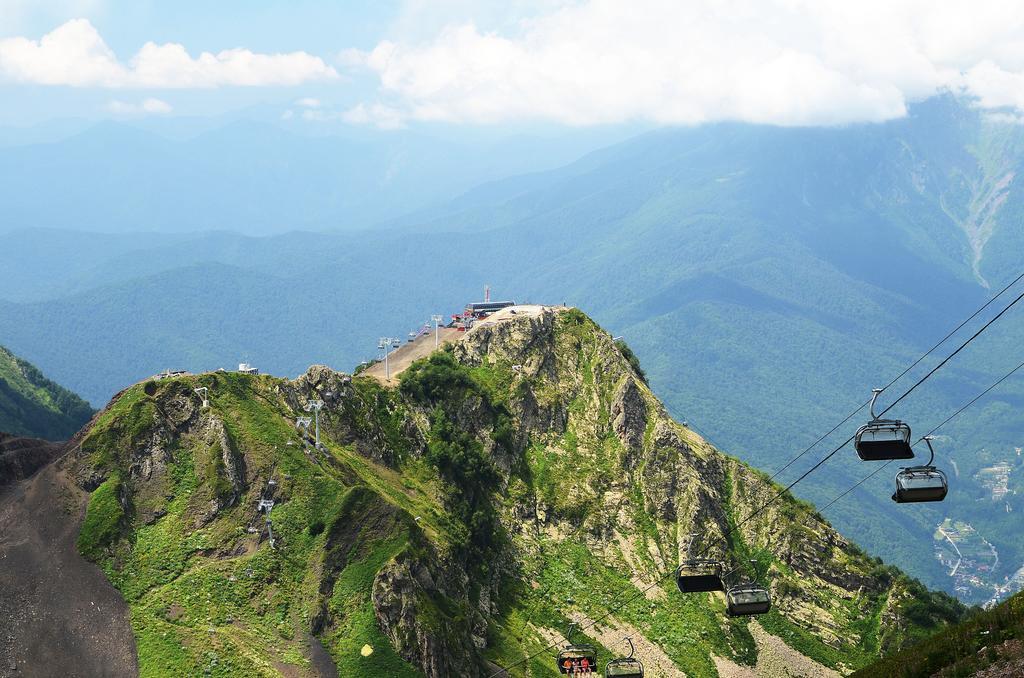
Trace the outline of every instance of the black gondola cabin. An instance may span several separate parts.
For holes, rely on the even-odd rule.
[[[724,583],[722,579],[722,565],[719,561],[708,559],[692,559],[683,562],[677,570],[677,586],[682,593],[691,593],[715,591],[724,591]]]

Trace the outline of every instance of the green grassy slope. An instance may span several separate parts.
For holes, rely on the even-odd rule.
[[[48,379],[34,366],[0,346],[0,430],[11,434],[55,440],[64,440],[70,437],[89,420],[93,413],[92,408],[78,396]]]
[[[731,533],[727,532],[774,490],[762,477],[671,420],[634,370],[629,354],[577,310],[479,328],[454,347],[413,365],[396,388],[314,367],[296,381],[219,372],[144,383],[131,387],[103,412],[66,463],[92,493],[78,548],[101,566],[130,604],[142,675],[311,675],[310,634],[322,642],[343,676],[484,675],[503,665],[515,676],[554,676],[554,651],[546,647],[573,621],[603,620],[582,634],[600,647],[602,663],[620,650],[616,636],[626,627],[658,648],[664,659],[692,676],[716,676],[715,656],[752,666],[759,656],[747,621],[727,621],[721,596],[680,596],[669,575],[696,527],[702,543],[731,564],[758,558],[775,596],[775,612],[759,621],[764,629],[825,666],[855,668],[959,618],[961,607],[871,559],[832,530],[812,508],[788,497]],[[293,424],[306,400],[322,397],[322,450],[313,449]],[[273,546],[255,504],[272,493]],[[209,387],[210,408],[201,408],[192,388]]]

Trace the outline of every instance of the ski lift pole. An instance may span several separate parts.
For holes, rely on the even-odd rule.
[[[441,315],[435,315],[430,316],[434,324],[435,342],[435,349],[439,348],[439,325],[443,318]]]

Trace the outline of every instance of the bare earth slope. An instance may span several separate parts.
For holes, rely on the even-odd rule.
[[[63,448],[63,444],[38,439],[19,437],[6,433],[0,432],[0,487],[28,477],[55,458]]]
[[[84,560],[76,550],[76,537],[85,512],[85,496],[53,463],[32,477],[0,489],[0,621],[0,676],[137,676],[135,645],[128,619],[128,608],[121,596],[96,566]]]

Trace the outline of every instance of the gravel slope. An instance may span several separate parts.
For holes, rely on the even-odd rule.
[[[138,671],[134,641],[128,619],[128,607],[100,570],[80,557],[74,544],[85,512],[86,495],[75,487],[53,463],[30,478],[0,489],[0,621],[0,676],[120,677],[137,675]]]

